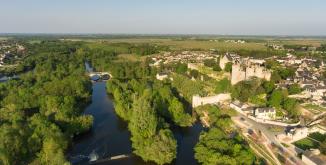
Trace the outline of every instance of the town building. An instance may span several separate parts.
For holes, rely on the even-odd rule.
[[[156,79],[163,81],[164,79],[168,78],[168,74],[164,73],[157,73],[156,75]]]
[[[275,119],[276,117],[276,112],[274,108],[269,107],[265,107],[263,108],[256,108],[254,111],[254,117],[258,119],[271,120]]]

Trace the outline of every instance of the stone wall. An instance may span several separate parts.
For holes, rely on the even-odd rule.
[[[225,65],[229,62],[233,62],[229,60],[226,56],[227,55],[223,56],[224,57],[220,58],[220,60],[219,64],[221,69],[224,70],[225,69]]]
[[[193,96],[192,101],[192,107],[194,108],[202,105],[209,104],[215,104],[231,100],[231,97],[229,93],[225,93],[227,94],[217,94],[219,95],[205,97],[201,97],[197,95]]]
[[[257,77],[263,79],[265,79],[269,81],[271,77],[271,72],[262,66],[256,65],[243,66],[242,67],[240,63],[236,63],[232,65],[231,82],[232,86],[233,85],[241,81],[250,79],[252,77]]]
[[[260,123],[273,125],[285,127],[290,126],[294,127],[299,125],[300,123],[301,122],[290,124],[282,122],[269,120],[261,119],[256,118],[252,116],[249,116],[247,117],[255,121]]]
[[[188,63],[187,65],[188,69],[197,70],[198,70],[198,66],[196,64],[192,63]]]
[[[233,64],[232,67],[231,80],[231,84],[233,85],[237,83],[246,79],[246,72],[241,68],[240,64],[236,63],[238,64]]]

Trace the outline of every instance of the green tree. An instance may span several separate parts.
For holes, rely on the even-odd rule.
[[[199,141],[194,148],[195,152],[195,158],[201,163],[205,165],[222,164],[230,165],[239,164],[250,165],[254,163],[255,159],[254,154],[250,151],[248,146],[244,145],[244,142],[239,135],[233,139],[228,135],[218,128],[212,128],[207,132],[205,132],[200,135]]]
[[[155,110],[152,108],[148,99],[144,97],[142,97],[134,101],[133,106],[133,114],[129,124],[130,131],[135,135],[139,135],[144,138],[148,138],[153,136],[156,134],[158,123],[158,119],[156,115]]]
[[[178,125],[184,127],[193,125],[192,124],[192,118],[189,114],[185,113],[185,111],[183,105],[177,98],[173,98],[168,109],[171,114],[172,114],[172,118],[174,122]]]
[[[217,64],[213,66],[213,71],[219,71],[217,72],[221,71],[222,71],[222,70],[218,63]]]
[[[177,63],[176,66],[176,73],[181,74],[183,74],[187,72],[187,64],[181,63]]]
[[[3,124],[0,128],[0,164],[21,164],[24,160],[28,159],[29,149],[28,151],[27,139],[28,135],[26,131],[28,131],[28,128],[24,128],[21,124],[17,124],[11,125],[7,124]]]
[[[230,81],[226,78],[223,79],[217,82],[215,89],[215,93],[220,93],[229,92],[231,89],[231,85]]]
[[[263,88],[265,89],[265,93],[268,94],[270,94],[275,88],[275,83],[272,81],[264,81],[262,84]]]
[[[224,70],[224,71],[229,72],[233,71],[232,70],[232,62],[227,62],[229,63],[226,63]]]
[[[320,150],[322,154],[326,155],[326,138],[324,141],[320,143],[319,150]]]
[[[291,84],[288,89],[289,94],[291,95],[300,93],[302,90],[299,84]]]
[[[273,82],[278,83],[282,78],[277,71],[273,71],[271,75],[271,82]]]
[[[281,108],[283,103],[283,101],[285,97],[283,91],[279,89],[275,90],[274,90],[271,95],[269,101],[269,105],[276,108]]]
[[[58,139],[48,138],[46,138],[43,143],[43,147],[39,155],[39,159],[41,163],[41,164],[45,164],[62,165],[67,165],[71,164],[65,159],[64,151],[61,146],[57,142]]]
[[[167,129],[161,129],[158,134],[154,136],[147,139],[144,139],[140,137],[133,137],[133,146],[136,150],[133,152],[140,156],[143,160],[148,161],[153,161],[158,164],[162,164],[171,163],[174,158],[175,160],[176,156],[176,151],[177,145],[176,141],[173,137],[173,135],[171,131]]]
[[[258,95],[254,95],[250,97],[249,98],[249,102],[261,107],[265,107],[267,103],[266,96],[266,94],[262,94]]]
[[[297,108],[297,104],[298,104],[296,100],[297,99],[290,98],[286,98],[284,101],[283,108],[284,106],[284,108],[287,112],[289,117],[293,118],[297,118],[299,114],[299,110]]]
[[[196,70],[191,70],[190,73],[190,75],[196,79],[199,77],[199,72]]]
[[[281,78],[284,79],[292,77],[295,75],[295,69],[294,69],[290,67],[288,68],[278,68],[277,71]]]
[[[231,95],[232,97],[237,99],[243,102],[247,102],[250,96],[258,95],[264,93],[264,89],[260,86],[261,83],[259,79],[250,79],[252,80],[242,81],[233,86],[232,90],[231,91]]]
[[[215,60],[216,59],[207,59],[205,60],[204,61],[204,65],[208,67],[215,67],[213,66],[218,65]]]
[[[140,156],[143,160],[148,161],[153,161],[158,164],[162,164],[169,163],[176,157],[176,142],[171,131],[167,129],[160,129],[159,120],[155,111],[151,105],[150,106],[151,93],[149,90],[145,90],[143,96],[135,100],[133,104],[133,114],[129,124],[130,129],[132,137],[131,136],[132,146],[135,150],[134,153]]]

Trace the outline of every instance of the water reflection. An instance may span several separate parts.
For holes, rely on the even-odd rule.
[[[99,159],[110,157],[123,154],[127,154],[132,156],[127,158],[116,160],[107,161],[95,164],[127,164],[134,165],[153,164],[151,163],[147,163],[138,157],[132,154],[132,151],[130,138],[130,134],[127,128],[127,123],[123,121],[118,117],[116,115],[114,111],[114,106],[111,98],[107,96],[105,88],[105,82],[97,82],[93,84],[93,89],[92,102],[86,109],[84,113],[87,114],[93,115],[94,119],[93,127],[90,132],[75,139],[73,146],[69,154],[70,161],[74,164],[89,164],[92,155],[91,154],[95,152]],[[186,165],[198,164],[194,158],[193,146],[197,143],[200,132],[204,128],[198,122],[193,127],[185,128],[173,127],[172,130],[178,143],[177,154],[177,158],[171,164],[188,164]]]

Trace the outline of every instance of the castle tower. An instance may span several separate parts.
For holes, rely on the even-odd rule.
[[[242,68],[240,64],[241,63],[236,63],[232,65],[231,80],[231,85],[234,85],[241,81],[245,80],[246,78],[246,73]]]

